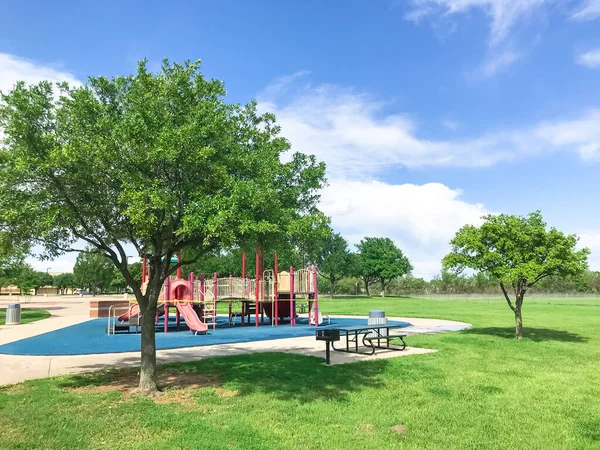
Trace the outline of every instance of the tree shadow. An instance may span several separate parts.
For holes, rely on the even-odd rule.
[[[562,330],[549,329],[545,328],[523,328],[523,338],[531,340],[535,342],[550,341],[559,341],[566,342],[583,343],[588,341],[588,337]],[[515,337],[515,327],[487,327],[481,328],[475,327],[462,331],[466,334],[485,335],[514,339]]]
[[[264,393],[272,395],[279,399],[295,400],[304,403],[322,399],[341,401],[347,400],[349,394],[367,388],[382,388],[385,380],[382,376],[389,362],[385,359],[347,364],[325,365],[322,358],[286,353],[254,353],[210,358],[192,362],[182,363],[178,362],[159,366],[159,371],[195,373],[212,380],[217,384],[236,391],[238,396]],[[121,370],[104,370],[99,372],[71,375],[60,382],[59,387],[64,388],[90,387],[110,384],[117,379],[132,373],[138,374],[139,366],[139,359],[128,364],[123,364]],[[88,370],[93,370],[93,366],[89,366]]]

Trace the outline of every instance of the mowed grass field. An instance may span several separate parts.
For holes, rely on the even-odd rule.
[[[139,398],[116,389],[135,379],[135,373],[115,372],[55,378],[0,388],[0,448],[80,448],[200,449],[205,448],[272,449],[355,449],[371,448],[442,449],[600,449],[600,299],[539,299],[524,304],[525,339],[515,341],[512,313],[503,301],[438,301],[404,298],[323,299],[320,303],[325,314],[367,314],[370,309],[383,308],[388,316],[446,318],[473,323],[474,329],[457,333],[409,337],[408,345],[436,349],[436,353],[326,367],[319,358],[271,353],[225,357],[163,367],[163,378],[188,385],[183,389],[170,388],[157,399]]]
[[[50,313],[48,311],[37,309],[22,309],[21,314],[21,323],[27,323],[32,322],[50,317]],[[4,325],[6,321],[6,309],[0,309],[0,325]]]

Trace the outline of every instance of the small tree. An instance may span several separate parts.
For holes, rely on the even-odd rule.
[[[40,280],[39,273],[34,270],[30,265],[26,264],[22,264],[16,269],[15,274],[14,282],[19,289],[22,295],[30,295],[32,290],[35,290],[39,285]]]
[[[89,250],[90,251],[80,253],[77,257],[73,270],[73,274],[78,285],[89,290],[94,296],[99,292],[104,292],[111,286],[115,273],[115,268],[113,263],[107,258],[97,251]]]
[[[531,213],[526,217],[502,214],[483,216],[484,222],[480,227],[468,225],[461,228],[450,242],[452,250],[443,260],[443,266],[459,273],[467,268],[486,273],[498,282],[510,309],[515,313],[516,338],[520,339],[523,335],[522,318],[522,307],[525,294],[529,288],[549,276],[573,276],[581,274],[586,269],[589,249],[575,250],[578,239],[575,235],[566,235],[552,227],[548,230],[540,212]],[[511,287],[514,294],[514,304],[507,292]]]
[[[381,291],[384,292],[387,285],[394,279],[402,276],[411,272],[413,268],[409,260],[390,238],[384,238],[366,237],[357,245],[358,253],[358,273],[365,282],[365,289],[368,295],[368,286],[372,281],[376,280],[380,281]]]
[[[54,276],[53,285],[58,288],[61,295],[66,293],[68,289],[73,289],[76,285],[75,276],[71,273],[64,273],[59,275]]]
[[[328,281],[331,294],[335,294],[335,287],[336,283],[346,276],[350,275],[352,269],[351,264],[352,264],[347,241],[339,234],[332,234],[323,241],[321,250],[316,262],[320,275]]]
[[[313,157],[297,153],[287,154],[283,163],[281,155],[291,149],[289,142],[279,135],[280,130],[271,114],[259,115],[255,101],[243,106],[225,103],[226,92],[222,81],[205,79],[199,71],[199,63],[170,64],[165,60],[160,73],[154,74],[141,61],[136,74],[108,79],[104,77],[91,78],[83,87],[74,88],[61,84],[57,93],[47,81],[31,87],[20,83],[0,100],[0,124],[6,137],[0,151],[0,228],[17,248],[39,244],[45,249],[42,257],[53,258],[66,252],[88,252],[79,245],[82,241],[109,259],[121,273],[134,293],[141,311],[141,362],[139,391],[149,394],[157,390],[155,324],[158,297],[165,279],[183,265],[192,264],[203,256],[233,245],[251,244],[265,247],[326,221],[317,206],[326,168]],[[145,292],[131,273],[127,260],[127,247],[134,248],[140,258],[147,258],[151,271]],[[173,256],[188,249],[188,255],[177,264],[170,264]]]

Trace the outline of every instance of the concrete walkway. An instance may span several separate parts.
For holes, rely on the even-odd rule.
[[[0,355],[0,385],[10,384],[32,379],[36,379],[60,375],[87,372],[116,367],[139,367],[140,352],[67,356],[36,356]],[[314,337],[305,337],[185,348],[156,351],[158,364],[192,361],[210,357],[245,354],[259,352],[285,352],[325,358],[325,343],[316,341]],[[0,345],[79,323],[88,320],[89,299],[70,299],[66,301],[61,298],[60,303],[51,299],[45,302],[22,304],[23,308],[36,308],[45,309],[51,312],[52,317],[36,322],[10,327],[4,326],[0,327]],[[406,334],[437,333],[455,331],[471,327],[471,324],[444,320],[394,317],[389,319],[410,322],[413,326],[402,329]],[[332,352],[332,364],[337,364],[434,352],[434,350],[408,347],[402,352],[379,350],[373,355],[366,355]]]

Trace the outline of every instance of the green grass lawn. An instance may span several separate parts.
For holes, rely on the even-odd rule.
[[[388,316],[412,316],[453,319],[473,323],[474,329],[458,333],[409,337],[409,345],[438,349],[437,353],[326,367],[318,358],[272,353],[226,357],[169,366],[170,373],[180,372],[206,387],[171,390],[154,401],[96,387],[119,380],[124,374],[111,372],[33,381],[0,389],[0,448],[148,448],[330,449],[395,448],[420,449],[563,449],[600,448],[600,300],[555,299],[524,304],[525,339],[514,341],[512,313],[502,301],[434,301],[403,298],[369,299],[322,299],[322,310],[332,314],[366,314],[370,308],[384,308]],[[400,433],[389,429],[396,425],[404,425]]]
[[[30,309],[22,308],[21,315],[21,323],[27,323],[36,321],[50,317],[51,314],[47,311],[38,309]],[[6,320],[6,309],[0,309],[0,325],[4,325]]]

